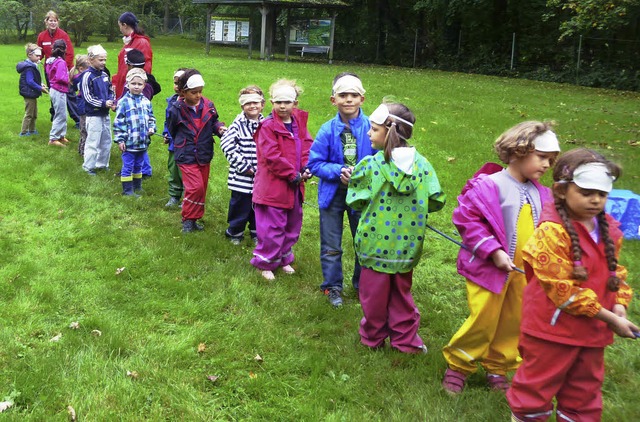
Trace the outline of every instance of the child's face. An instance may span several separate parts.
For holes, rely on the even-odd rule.
[[[42,57],[42,53],[37,50],[36,51],[29,53],[28,56],[29,60],[35,63],[39,62],[40,61]]]
[[[293,110],[296,106],[298,102],[296,101],[275,101],[277,102],[272,101],[273,108],[273,112],[275,112],[283,121],[288,123],[291,119],[291,114]]]
[[[198,87],[196,88],[183,90],[182,92],[185,103],[190,106],[197,106],[202,98],[203,87]]]
[[[173,88],[175,93],[180,94],[180,91],[178,87],[178,77],[174,77],[173,82]]]
[[[557,152],[548,152],[534,151],[524,157],[513,159],[508,165],[510,173],[512,176],[521,182],[532,180],[536,181],[540,179],[549,168],[552,167],[558,154]]]
[[[365,99],[361,94],[348,92],[346,93],[340,93],[335,95],[331,97],[332,104],[338,108],[338,111],[343,119],[350,120],[355,118],[358,116],[361,105]]]
[[[386,139],[388,132],[388,128],[382,125],[371,122],[371,127],[369,131],[368,130],[368,135],[371,141],[372,148],[377,149],[375,150],[380,150],[384,149]]]
[[[564,196],[560,193],[560,197],[564,199],[566,204],[567,209],[571,218],[586,225],[590,224],[593,218],[603,211],[608,197],[609,193],[593,189],[583,189],[573,183],[568,183]]]
[[[98,55],[91,58],[90,59],[91,66],[98,70],[104,70],[106,64],[107,56],[105,55]]]
[[[144,89],[146,83],[145,82],[142,78],[138,77],[134,77],[131,81],[128,82],[128,87],[130,92],[134,95],[141,95]]]
[[[246,117],[250,120],[257,120],[264,107],[264,102],[250,102],[245,104],[241,107]]]

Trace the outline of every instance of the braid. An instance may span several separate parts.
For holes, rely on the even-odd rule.
[[[574,263],[574,267],[572,277],[577,280],[584,281],[589,277],[586,268],[581,264],[582,250],[579,243],[579,237],[570,219],[567,211],[564,202],[556,196],[554,201],[556,209],[563,222],[565,228],[570,237],[571,241],[572,256]]]
[[[398,132],[398,125],[394,122],[388,126],[388,130],[385,142],[384,153],[385,161],[389,162],[391,158],[391,151],[397,147],[407,146],[406,140],[402,139]]]
[[[607,286],[608,290],[615,292],[619,290],[620,279],[617,277],[616,272],[618,261],[615,254],[615,246],[609,232],[609,223],[606,218],[605,213],[601,212],[597,217],[598,222],[600,229],[600,235],[605,247],[605,254],[610,275],[607,281]]]

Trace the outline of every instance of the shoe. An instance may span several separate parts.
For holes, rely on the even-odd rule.
[[[295,273],[295,269],[290,265],[286,265],[282,267],[283,272],[285,272],[285,274],[289,274],[290,275]]]
[[[37,130],[35,130],[27,133],[30,135],[39,135],[39,132]]]
[[[344,304],[342,299],[340,290],[333,288],[325,290],[325,295],[327,295],[329,301],[333,307],[340,307]]]
[[[427,346],[423,344],[423,345],[418,348],[419,350],[419,352],[417,353],[426,354],[428,353],[428,349]]]
[[[86,170],[87,175],[92,176],[97,176],[96,172],[94,171],[96,170]]]
[[[75,129],[80,129],[80,123],[78,122],[76,122],[74,126]]]
[[[261,276],[270,281],[275,280],[275,276],[272,271],[268,270],[262,270],[260,274],[261,274]]]
[[[23,132],[25,133],[20,133],[19,136],[21,137],[30,136],[31,134],[31,132]]]
[[[231,244],[237,246],[241,244],[242,243],[242,239],[240,238],[231,238],[229,239]]]
[[[165,207],[171,207],[176,206],[180,204],[180,198],[177,198],[172,196],[165,205]]]
[[[258,243],[258,238],[256,237],[252,237],[252,243],[253,241],[254,245],[257,245]]]
[[[62,137],[57,140],[66,145],[67,144],[71,141],[66,138],[67,137]]]
[[[62,143],[57,140],[50,140],[49,143],[50,146],[66,147],[66,145]]]
[[[442,383],[443,388],[448,394],[452,395],[456,395],[462,393],[465,383],[467,376],[460,372],[447,368]]]
[[[145,179],[151,178],[153,176],[150,174],[143,174],[142,177],[143,181]]]
[[[501,375],[486,373],[486,379],[489,386],[490,390],[495,391],[506,393],[510,386],[510,383],[508,379],[505,375]]]
[[[195,230],[194,225],[195,225],[195,221],[193,220],[184,220],[182,223],[182,233],[189,233],[194,231]]]

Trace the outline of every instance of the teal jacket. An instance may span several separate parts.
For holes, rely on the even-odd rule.
[[[355,168],[350,182],[346,201],[349,206],[362,212],[355,238],[355,249],[361,266],[380,272],[392,274],[408,272],[417,265],[421,257],[428,213],[441,210],[445,203],[445,195],[442,191],[436,174],[431,164],[415,150],[411,174],[403,172],[393,161],[389,163],[385,162],[383,152],[379,151],[376,155],[364,158]]]

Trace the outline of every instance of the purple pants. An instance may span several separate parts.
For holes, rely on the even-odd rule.
[[[416,353],[422,351],[418,349],[424,344],[417,332],[420,324],[420,314],[416,307],[411,294],[412,278],[412,272],[391,274],[378,272],[368,268],[362,268],[360,276],[359,295],[364,315],[361,321],[359,331],[362,343],[367,346],[373,348],[381,347],[388,336],[391,346],[404,353]]]
[[[254,204],[257,235],[257,245],[253,252],[254,257],[250,261],[257,269],[274,271],[279,267],[291,264],[294,260],[292,248],[299,238],[302,224],[302,206],[301,195],[298,191],[294,199],[294,205],[292,209],[286,209],[258,204]]]

